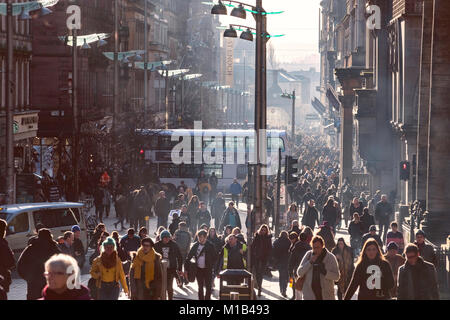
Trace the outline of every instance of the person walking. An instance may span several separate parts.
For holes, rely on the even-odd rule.
[[[271,236],[269,229],[267,225],[263,224],[259,229],[255,235],[251,245],[252,263],[256,280],[256,284],[258,289],[258,296],[261,297],[263,278],[272,249]]]
[[[422,230],[418,230],[416,233],[416,240],[414,243],[419,249],[419,255],[426,261],[431,263],[435,266],[437,266],[437,258],[436,254],[432,245],[426,244],[425,239],[426,241],[426,237],[425,234]]]
[[[299,219],[298,209],[297,205],[293,203],[294,204],[291,204],[287,213],[286,214],[286,224],[287,228],[291,227],[293,221],[298,221]]]
[[[0,285],[3,289],[5,297],[9,291],[9,287],[12,281],[11,276],[11,270],[15,268],[16,265],[13,253],[9,246],[7,240],[5,239],[8,226],[7,221],[0,219],[0,277],[4,280],[0,281]]]
[[[322,223],[326,220],[334,233],[339,220],[339,218],[338,209],[336,208],[334,199],[333,198],[329,198],[327,202],[322,211]]]
[[[331,252],[336,245],[335,239],[334,238],[335,236],[330,226],[329,225],[328,221],[323,221],[323,225],[319,226],[320,230],[317,233],[317,235],[322,237],[324,239],[327,250]]]
[[[290,233],[289,238],[291,241],[291,246],[289,250],[288,268],[289,272],[289,276],[292,281],[293,296],[292,296],[291,300],[302,300],[302,292],[295,289],[295,282],[298,278],[297,273],[298,268],[305,254],[312,249],[308,240],[308,236],[306,232],[301,232],[299,236],[295,233]]]
[[[69,300],[73,301],[78,300],[92,300],[89,289],[80,283],[80,270],[78,266],[78,262],[72,257],[65,254],[56,254],[46,261],[44,267],[45,271],[44,275],[46,279],[46,286],[43,288],[41,298],[38,300]]]
[[[344,300],[350,300],[359,287],[358,300],[386,300],[390,299],[390,291],[395,285],[393,273],[390,265],[383,255],[380,246],[377,241],[373,239],[369,239],[363,246],[362,252],[359,258],[349,286],[344,296]]]
[[[303,285],[303,300],[335,300],[334,287],[334,282],[340,280],[340,275],[338,263],[336,257],[325,248],[325,241],[319,235],[312,238],[312,250],[308,251],[303,258],[297,271],[297,274],[299,278],[305,277]]]
[[[166,194],[163,190],[159,192],[159,197],[156,201],[155,206],[155,213],[158,218],[157,225],[158,229],[161,225],[162,226],[167,229],[168,214],[169,216],[170,208],[170,203],[169,199],[166,198]]]
[[[336,258],[338,262],[339,266],[340,277],[337,283],[338,291],[337,295],[339,300],[343,300],[342,299],[350,283],[354,270],[354,257],[352,249],[346,244],[344,238],[340,237],[338,240],[337,245],[332,251]]]
[[[314,200],[314,203],[316,199],[314,195],[311,191],[311,189],[309,186],[306,190],[306,192],[303,197],[301,203],[302,207],[304,206],[306,211],[306,208],[307,210],[309,204],[311,200]]]
[[[171,238],[172,237],[169,231],[165,230],[161,232],[160,237],[161,240],[155,243],[155,251],[161,255],[163,259],[168,261],[167,276],[167,288],[168,300],[173,300],[173,280],[177,277],[182,274],[183,261],[180,250],[178,246]]]
[[[185,222],[180,222],[177,229],[174,234],[173,239],[178,246],[182,257],[183,262],[184,261],[191,247],[192,236],[190,232],[188,230],[187,226]]]
[[[362,216],[364,207],[363,206],[363,205],[359,200],[357,197],[354,197],[349,207],[349,217],[351,221],[353,218],[353,214],[358,212],[359,216]]]
[[[118,221],[114,223],[114,227],[116,230],[119,223],[121,225],[121,229],[120,231],[124,230],[124,225],[125,213],[127,209],[127,199],[124,194],[120,193],[118,193],[115,199],[115,208],[116,214]]]
[[[174,213],[172,217],[172,221],[168,229],[171,234],[174,235],[179,226],[180,220],[179,215],[176,213]]]
[[[194,195],[190,200],[188,205],[187,214],[189,215],[190,219],[190,230],[193,235],[195,235],[198,230],[198,211],[200,206],[200,202],[198,196]]]
[[[73,227],[72,225],[71,231],[74,235],[73,248],[74,255],[73,256],[77,262],[80,269],[82,269],[86,260],[85,254],[86,252],[84,248],[84,246],[80,238],[81,236],[81,230],[79,226],[78,225],[74,225]]]
[[[397,244],[399,254],[402,254],[404,249],[404,243],[403,234],[399,231],[398,230],[398,225],[395,221],[390,223],[391,230],[387,234],[386,240],[386,244],[390,244],[388,243],[393,242]]]
[[[387,248],[387,252],[384,256],[389,263],[392,269],[394,278],[395,286],[391,289],[390,293],[391,297],[397,297],[397,290],[398,282],[397,284],[398,275],[398,271],[400,267],[404,264],[406,260],[405,259],[402,255],[398,254],[399,250],[398,251],[398,246],[395,241],[394,243],[393,241],[388,243]]]
[[[96,286],[98,293],[98,300],[118,300],[120,292],[119,281],[126,295],[129,296],[128,288],[122,264],[117,252],[117,245],[115,241],[112,237],[108,237],[101,245],[101,252],[100,256],[94,259],[90,272],[91,276],[95,281]]]
[[[406,260],[405,264],[400,267],[398,273],[398,300],[440,300],[438,285],[436,269],[432,263],[425,261],[423,257],[420,256],[419,247],[414,244],[409,244],[405,249]]]
[[[212,172],[210,177],[209,178],[209,183],[211,187],[210,196],[209,202],[211,203],[216,197],[217,191],[218,179],[215,173],[216,172]]]
[[[68,231],[64,233],[63,239],[63,243],[62,243],[58,245],[61,252],[62,253],[66,254],[73,257],[74,255],[74,250],[73,246],[74,238],[74,234],[70,231]]]
[[[42,291],[46,284],[46,280],[43,274],[45,271],[44,266],[46,261],[55,254],[61,253],[57,243],[53,239],[52,235],[49,229],[44,228],[39,230],[37,239],[27,246],[20,256],[17,263],[17,270],[21,278],[23,278],[27,283],[27,300],[34,300],[39,299],[42,295]]]
[[[243,244],[238,241],[236,235],[230,234],[225,241],[226,243],[222,249],[218,261],[220,270],[233,269],[246,269],[247,263],[247,248],[246,244]],[[236,283],[232,281],[230,284]]]
[[[217,250],[213,243],[207,240],[207,233],[204,229],[197,232],[197,242],[192,247],[185,260],[185,270],[187,270],[186,264],[195,256],[196,270],[196,277],[198,285],[198,296],[199,300],[211,300],[212,280],[213,270],[218,258]],[[184,275],[187,279],[187,274]]]
[[[103,203],[105,195],[104,193],[104,189],[102,187],[100,183],[96,188],[94,192],[94,201],[95,209],[96,219],[102,223],[103,223],[103,217],[104,207]]]
[[[197,214],[198,224],[199,226],[206,225],[209,229],[211,222],[211,215],[209,211],[207,209],[206,203],[202,201],[201,203],[200,201],[200,207]]]
[[[319,219],[319,215],[318,211],[315,207],[315,203],[314,200],[310,200],[303,216],[302,221],[302,225],[307,226],[314,230],[317,222],[317,226],[321,225],[320,224]]]
[[[286,293],[289,280],[288,262],[290,253],[289,251],[291,244],[287,231],[282,231],[277,239],[273,242],[273,255],[274,263],[279,272],[279,282],[280,292],[283,297],[288,298]]]
[[[220,226],[220,224],[223,213],[226,209],[225,201],[223,198],[223,193],[219,192],[216,197],[212,202],[211,209],[211,213],[212,217],[214,220],[214,226],[218,229]]]
[[[239,184],[237,179],[235,178],[230,186],[230,192],[232,197],[232,201],[236,203],[236,207],[240,206],[239,205],[239,197],[242,192],[242,186]]]
[[[390,221],[393,214],[393,210],[392,206],[387,200],[387,195],[383,194],[381,197],[381,201],[377,203],[376,207],[375,208],[375,217],[378,221],[379,227],[379,234],[382,235],[382,239],[385,243]]]
[[[190,226],[190,218],[188,212],[188,208],[186,204],[184,204],[181,206],[181,210],[179,218],[181,224],[181,222],[183,222],[185,223],[187,228],[191,227]]]
[[[162,266],[161,262],[162,258],[154,249],[154,242],[149,238],[147,237],[141,240],[141,246],[138,250],[132,262],[129,275],[130,289],[130,296],[131,300],[158,300],[161,298],[162,282]]]
[[[364,234],[361,240],[361,243],[362,247],[364,246],[365,242],[371,238],[375,239],[377,242],[379,246],[381,251],[384,251],[382,250],[383,246],[383,243],[379,235],[379,234],[376,233],[376,227],[377,226],[373,225],[369,228],[369,233]]]
[[[228,208],[224,211],[221,221],[220,225],[220,229],[223,230],[224,227],[229,225],[230,226],[231,226],[233,230],[236,226],[240,229],[242,228],[240,217],[238,212],[234,206],[234,202],[232,201],[228,204]]]
[[[124,235],[120,241],[120,245],[129,256],[131,252],[136,252],[140,246],[141,240],[135,233],[135,229],[131,228],[127,230],[127,235]]]
[[[353,253],[354,257],[358,257],[359,255],[360,250],[362,246],[363,229],[363,225],[361,221],[360,222],[360,217],[358,213],[354,212],[353,219],[350,223],[348,228],[348,232],[350,236],[350,244],[353,251]]]
[[[363,215],[359,217],[362,224],[362,230],[363,234],[368,233],[369,231],[370,226],[375,225],[375,220],[373,216],[374,215],[371,215],[369,210],[368,208],[364,208],[363,211]]]

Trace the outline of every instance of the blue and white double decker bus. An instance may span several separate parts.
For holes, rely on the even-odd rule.
[[[226,191],[236,177],[241,184],[247,180],[248,163],[256,163],[255,140],[255,130],[190,130],[184,129],[160,130],[138,129],[137,132],[142,149],[145,153],[145,159],[151,168],[152,176],[158,176],[161,183],[169,183],[177,186],[183,181],[190,187],[195,187],[198,178],[202,169],[208,177],[214,172],[218,179],[218,190]],[[285,156],[289,154],[286,131],[276,130],[267,130],[267,160],[269,167],[274,156],[278,159],[278,150],[281,149],[281,158],[283,165]],[[267,175],[273,175],[277,173],[272,171]],[[184,159],[181,163],[179,158]]]

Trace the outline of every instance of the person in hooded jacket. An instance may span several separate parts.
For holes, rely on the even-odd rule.
[[[271,236],[269,229],[267,225],[263,224],[255,235],[251,247],[252,259],[255,272],[256,283],[258,288],[258,296],[261,296],[263,277],[272,249]]]
[[[0,277],[4,278],[0,284],[4,291],[5,295],[9,291],[9,287],[11,283],[11,271],[16,265],[13,253],[11,250],[7,241],[5,238],[6,237],[7,223],[5,220],[0,219]]]
[[[370,238],[365,243],[355,269],[349,286],[344,296],[344,300],[350,300],[359,287],[358,300],[390,300],[390,291],[395,285],[393,273],[390,264],[383,255],[380,247],[376,239]]]
[[[92,300],[89,289],[79,283],[80,279],[80,270],[77,261],[72,257],[65,254],[58,254],[53,256],[45,262],[45,276],[47,284],[43,289],[41,298],[38,300]],[[73,283],[69,280],[70,277],[74,279]]]
[[[276,268],[279,270],[279,280],[280,292],[283,297],[287,298],[287,294],[286,294],[288,282],[289,282],[289,277],[288,264],[290,252],[289,251],[291,244],[288,233],[287,231],[282,231],[279,236],[279,238],[274,241],[273,246],[273,257]]]
[[[154,249],[154,242],[148,237],[141,240],[141,246],[138,250],[132,262],[129,275],[130,291],[131,300],[158,300],[161,298],[162,280],[162,266],[161,262],[162,258]]]
[[[39,299],[42,295],[42,291],[46,284],[46,280],[44,276],[44,266],[46,261],[55,254],[61,253],[57,243],[53,239],[52,235],[49,229],[44,228],[40,230],[39,229],[38,238],[25,248],[18,260],[17,269],[19,274],[27,283],[27,300],[34,300]]]

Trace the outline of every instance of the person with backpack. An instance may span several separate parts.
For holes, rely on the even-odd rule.
[[[189,263],[192,258],[195,257],[196,268],[196,277],[198,284],[198,296],[199,300],[211,300],[212,280],[212,276],[214,267],[216,263],[218,255],[216,248],[214,244],[207,240],[207,232],[204,230],[198,230],[197,237],[198,241],[193,245],[190,251],[185,260],[185,270],[189,269],[186,264]],[[185,278],[189,275],[185,274]],[[205,287],[205,292],[203,291]]]
[[[185,222],[180,222],[178,226],[178,228],[174,233],[173,239],[178,246],[179,247],[183,262],[185,260],[187,255],[189,252],[191,246],[192,236],[190,232],[188,230],[187,226]]]

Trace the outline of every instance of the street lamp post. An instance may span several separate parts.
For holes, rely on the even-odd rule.
[[[73,28],[72,33],[72,39],[73,43],[72,50],[72,99],[73,121],[72,144],[72,165],[74,181],[74,194],[75,198],[74,201],[79,201],[79,184],[78,165],[79,145],[78,141],[79,137],[78,106],[77,91],[78,93],[78,80],[77,47],[77,30]]]
[[[112,135],[112,162],[113,168],[116,164],[116,154],[117,132],[117,117],[119,113],[119,58],[118,60],[119,49],[119,0],[114,0],[114,76],[113,99],[113,112]],[[117,184],[117,174],[115,169],[113,169],[113,185]]]

